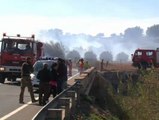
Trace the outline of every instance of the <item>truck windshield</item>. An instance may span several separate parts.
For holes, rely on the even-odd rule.
[[[153,52],[151,51],[147,51],[146,54],[148,56],[152,56],[153,54]]]
[[[34,45],[30,42],[26,42],[16,41],[11,40],[13,41],[9,40],[11,41],[7,40],[9,41],[3,41],[2,44],[2,50],[9,52],[14,52],[15,54],[15,52],[19,53],[23,53],[24,54],[30,51],[31,53],[33,46]]]
[[[135,54],[135,56],[141,56],[142,54],[142,52],[140,51],[136,51]]]
[[[28,43],[17,43],[17,48],[20,50],[27,50],[32,49],[32,44]]]

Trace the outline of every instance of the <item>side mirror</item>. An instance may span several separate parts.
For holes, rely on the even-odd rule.
[[[134,54],[131,54],[131,58],[133,58]]]

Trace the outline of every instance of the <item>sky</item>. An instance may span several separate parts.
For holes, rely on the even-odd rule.
[[[159,8],[159,0],[0,0],[0,33],[6,33],[11,35],[19,33],[23,35],[38,34],[39,31],[45,29],[57,28],[61,29],[65,32],[74,33],[76,34],[81,33],[95,35],[99,33],[104,33],[105,36],[109,36],[113,33],[119,34],[124,32],[125,28],[139,26],[145,30],[150,26],[155,25],[153,24],[158,24],[159,20],[159,13],[158,15]]]
[[[80,39],[81,34],[90,35],[96,37],[97,34],[102,33],[106,37],[108,37],[115,33],[115,34],[119,35],[124,32],[127,28],[130,28],[138,26],[142,28],[145,32],[147,28],[159,23],[159,13],[158,15],[159,7],[159,0],[0,0],[0,34],[7,33],[5,34],[13,36],[17,34],[21,34],[21,36],[30,36],[35,33],[35,37],[39,39],[43,39],[44,42],[47,41],[48,37],[40,38],[40,31],[53,29],[54,34],[56,34],[55,29],[59,29],[62,30],[62,36],[70,36],[66,39],[62,37],[65,45],[74,48],[81,47],[87,50],[91,48],[96,51],[98,55],[103,51],[107,51],[111,50],[111,52],[115,55],[123,51],[131,55],[136,48],[137,50],[137,42],[130,50],[121,45],[120,41],[114,45],[114,41],[108,41],[112,44],[107,45],[103,45],[100,40],[95,42],[93,42],[88,39]],[[74,38],[78,38],[75,41]],[[68,38],[72,38],[71,40]]]

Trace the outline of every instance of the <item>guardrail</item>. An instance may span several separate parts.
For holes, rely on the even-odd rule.
[[[74,77],[76,78],[72,78],[73,80],[73,84],[62,92],[56,96],[53,100],[48,103],[34,116],[32,120],[62,120],[67,119],[69,120],[70,116],[70,113],[77,107],[80,102],[80,96],[81,94],[85,94],[88,95],[93,82],[96,74],[96,71],[94,67],[90,67],[92,68],[88,69],[78,76]]]

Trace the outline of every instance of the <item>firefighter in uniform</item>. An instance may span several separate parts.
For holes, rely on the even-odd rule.
[[[36,102],[38,100],[35,100],[33,91],[33,87],[31,81],[30,75],[33,71],[33,67],[31,63],[31,58],[29,57],[27,57],[26,62],[25,61],[22,65],[21,76],[22,77],[21,82],[21,90],[19,98],[19,103],[23,104],[24,103],[23,98],[24,100],[24,95],[25,87],[28,87],[28,90],[30,94],[31,100],[32,102]]]

